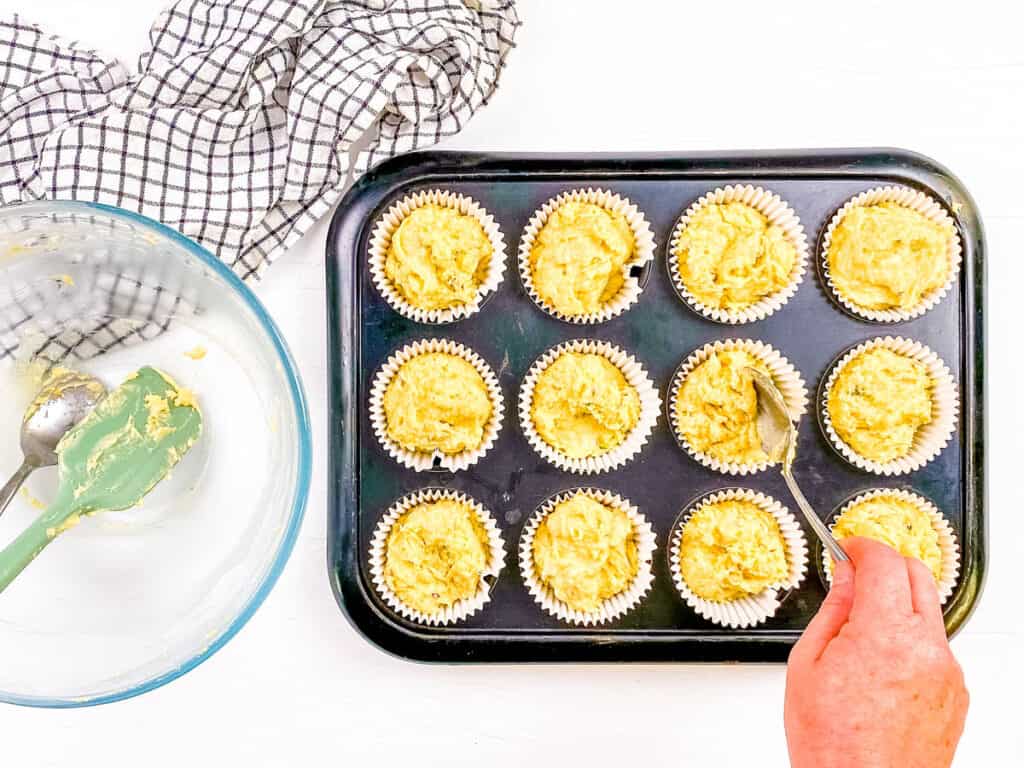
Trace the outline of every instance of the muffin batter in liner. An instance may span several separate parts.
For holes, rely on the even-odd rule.
[[[820,268],[829,293],[849,312],[863,319],[880,323],[893,323],[909,320],[922,315],[939,303],[952,287],[958,276],[962,258],[961,242],[953,220],[938,202],[922,192],[903,186],[885,186],[871,189],[857,195],[845,203],[830,221],[822,240]],[[926,218],[948,228],[950,233],[946,254],[948,261],[948,277],[944,284],[923,297],[921,301],[909,310],[894,309],[877,310],[859,306],[843,296],[833,283],[829,263],[829,252],[834,231],[844,216],[854,207],[874,205],[885,202],[892,202],[923,214]]]
[[[561,470],[578,474],[593,474],[608,471],[623,465],[639,453],[653,431],[660,407],[659,395],[652,381],[638,361],[620,348],[606,342],[579,339],[563,343],[549,350],[533,363],[521,386],[519,398],[519,411],[521,427],[529,443],[539,455]],[[622,443],[600,455],[583,458],[566,456],[549,444],[539,435],[534,425],[532,415],[533,394],[539,375],[561,355],[570,352],[602,355],[621,371],[626,380],[636,390],[640,400],[639,418]]]
[[[697,313],[716,322],[728,324],[742,324],[764,319],[780,309],[796,292],[805,275],[808,259],[808,245],[803,226],[792,208],[776,194],[762,188],[749,185],[727,185],[702,196],[687,209],[676,224],[671,237],[668,254],[668,272],[674,288],[682,300]],[[797,256],[787,282],[783,287],[745,308],[732,310],[706,306],[688,289],[680,274],[677,248],[680,237],[692,218],[706,205],[741,202],[762,213],[770,224],[780,227],[786,240],[795,248]]]
[[[370,416],[374,431],[382,446],[388,454],[402,465],[417,471],[425,471],[437,468],[452,471],[464,470],[479,461],[492,447],[500,431],[504,414],[504,403],[499,383],[493,370],[480,356],[468,348],[451,340],[434,338],[411,343],[392,354],[377,373],[372,384],[370,399]],[[398,444],[388,435],[386,416],[383,401],[389,385],[403,364],[417,356],[429,353],[442,353],[459,357],[470,363],[482,377],[490,398],[492,411],[479,446],[456,454],[447,454],[439,450],[429,454],[411,451]]]
[[[545,312],[563,321],[576,324],[594,324],[606,321],[624,312],[638,300],[642,290],[639,279],[631,274],[634,268],[642,268],[654,259],[655,243],[649,224],[641,211],[628,199],[602,189],[587,188],[565,192],[549,200],[535,212],[522,233],[518,251],[519,273],[523,286],[533,301]],[[623,265],[623,284],[618,293],[602,306],[598,311],[587,314],[569,315],[564,314],[540,297],[534,285],[531,262],[531,252],[538,234],[554,211],[568,202],[589,202],[623,216],[631,228],[634,238],[634,258]]]
[[[829,526],[832,531],[836,522],[847,509],[861,502],[878,497],[891,496],[913,504],[928,515],[938,536],[938,542],[941,553],[941,571],[937,586],[941,605],[945,604],[955,588],[959,574],[960,564],[959,547],[957,539],[952,527],[933,503],[922,496],[904,489],[894,489],[878,488],[860,494],[835,511]],[[831,588],[832,576],[832,560],[819,547],[824,583],[827,588]]]
[[[715,471],[731,475],[746,475],[762,471],[773,464],[767,460],[756,463],[724,462],[695,448],[680,430],[675,413],[678,395],[688,374],[718,351],[740,349],[763,361],[770,372],[774,383],[781,393],[791,417],[795,421],[805,412],[807,403],[807,392],[803,379],[793,365],[772,347],[764,342],[745,339],[730,339],[709,343],[693,352],[679,367],[674,374],[670,386],[669,395],[666,399],[666,413],[669,424],[678,444],[692,457],[703,465]]]
[[[372,581],[377,592],[390,608],[405,618],[420,624],[439,626],[452,624],[467,618],[480,610],[489,602],[492,587],[504,565],[505,553],[503,538],[491,513],[469,496],[453,490],[436,488],[427,488],[409,494],[395,502],[385,514],[376,527],[370,544],[369,563]],[[436,501],[442,499],[450,499],[469,505],[473,510],[487,533],[490,552],[489,562],[481,575],[479,589],[472,598],[461,600],[445,608],[442,612],[429,615],[405,604],[389,587],[384,576],[384,569],[388,537],[394,524],[412,508],[422,503]]]
[[[886,336],[874,338],[855,347],[841,356],[825,375],[819,394],[820,421],[826,437],[835,450],[851,464],[867,472],[887,476],[906,474],[924,466],[938,455],[949,442],[956,428],[959,409],[959,400],[956,385],[948,368],[940,358],[927,346],[907,338]],[[879,346],[923,363],[928,370],[932,383],[932,421],[916,430],[910,453],[903,457],[882,463],[860,456],[838,435],[832,424],[828,405],[829,393],[843,367],[861,353]]]
[[[506,257],[504,237],[494,217],[470,197],[441,190],[415,192],[393,204],[380,218],[374,228],[369,245],[369,265],[374,285],[392,307],[403,316],[420,323],[431,324],[449,323],[469,317],[479,311],[484,299],[498,288],[504,276]],[[396,288],[386,274],[385,265],[393,234],[412,210],[428,205],[447,207],[474,218],[479,221],[491,244],[492,251],[485,278],[479,286],[473,301],[467,304],[443,309],[423,309],[410,304]]]
[[[669,566],[676,589],[685,602],[699,615],[715,624],[729,628],[748,628],[762,623],[774,615],[780,604],[780,591],[798,588],[805,575],[807,566],[807,543],[799,524],[793,515],[772,497],[749,489],[733,488],[710,493],[693,503],[673,529],[669,551]],[[697,596],[687,585],[682,576],[680,557],[683,529],[693,513],[707,505],[729,500],[749,501],[771,514],[778,522],[785,543],[789,573],[786,579],[765,589],[761,593],[726,602],[709,601]]]
[[[520,567],[525,585],[538,604],[548,613],[567,623],[579,626],[590,626],[607,623],[625,614],[641,602],[653,583],[652,561],[657,542],[651,525],[636,507],[618,495],[606,490],[591,488],[574,488],[558,494],[547,500],[528,520],[521,534],[519,552]],[[572,608],[557,598],[551,588],[542,583],[536,571],[533,556],[533,542],[538,527],[544,518],[552,512],[558,504],[571,498],[579,491],[610,507],[623,511],[632,521],[637,552],[638,570],[628,587],[623,591],[604,601],[595,612],[583,612]]]

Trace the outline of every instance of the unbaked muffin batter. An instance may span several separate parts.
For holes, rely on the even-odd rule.
[[[786,580],[789,572],[785,542],[778,522],[774,516],[751,501],[736,499],[705,504],[693,514],[683,528],[680,546],[680,569],[684,582],[698,597],[715,602],[726,602],[757,594]]]
[[[702,205],[690,219],[680,235],[674,251],[678,260],[679,277],[696,300],[706,307],[727,310],[744,309],[779,291],[789,283],[798,256],[796,247],[787,239],[781,227],[774,225],[758,210],[741,202]]]
[[[493,254],[493,247],[481,223],[474,217],[444,206],[426,205],[411,211],[402,221],[392,235],[385,262],[385,274],[396,290],[410,305],[423,310],[447,309],[472,302],[486,277]]]
[[[564,315],[578,316],[597,312],[622,289],[626,266],[635,256],[635,239],[631,227],[623,215],[589,202],[572,201],[563,204],[553,211],[537,235],[530,254],[531,275],[534,289],[542,300]]]
[[[905,557],[916,557],[929,568],[937,582],[941,577],[942,557],[938,535],[930,515],[918,506],[895,495],[880,495],[850,505],[837,519],[832,530],[837,539],[855,536],[871,538],[889,545]]]
[[[482,579],[489,562],[488,534],[471,506],[454,499],[440,499],[419,504],[411,508],[394,523],[386,542],[383,573],[386,584],[402,603],[426,615],[433,615],[462,600],[472,598],[482,587]]]
[[[925,364],[886,348],[876,347],[858,354],[844,366],[831,387],[828,397],[828,412],[834,429],[841,439],[860,456],[876,462],[888,462],[910,454],[917,429],[932,421],[932,382]]]
[[[755,464],[769,459],[762,447],[756,423],[757,397],[751,376],[743,369],[749,366],[771,376],[763,361],[743,349],[724,349],[715,352],[688,374],[678,392],[674,406],[677,429],[693,448],[725,463]]]
[[[836,291],[855,306],[871,310],[909,310],[920,304],[922,299],[945,284],[951,267],[948,255],[949,240],[954,234],[949,227],[933,221],[917,211],[895,203],[880,203],[875,205],[852,207],[842,218],[833,231],[828,253],[829,272]]]
[[[568,352],[558,357],[537,378],[533,396],[531,416],[538,435],[555,450],[570,458],[586,458],[600,455],[622,444],[639,419],[640,401],[638,392],[626,379],[621,370],[601,354]]]
[[[471,363],[458,356],[445,353],[425,353],[407,360],[394,375],[383,396],[383,405],[388,436],[397,444],[409,451],[423,453],[438,451],[451,455],[478,448],[483,440],[484,432],[492,414],[493,405],[484,379]]]
[[[556,598],[575,610],[590,612],[597,610],[603,602],[627,589],[638,572],[638,552],[632,522],[624,511],[607,505],[581,491],[561,502],[539,523],[533,543],[533,558],[539,580],[552,589]]]

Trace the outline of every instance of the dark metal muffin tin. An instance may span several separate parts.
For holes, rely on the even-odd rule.
[[[890,478],[862,473],[835,454],[819,429],[813,402],[802,420],[796,473],[810,502],[824,518],[853,493],[873,487],[907,487],[931,499],[951,521],[961,546],[961,577],[945,609],[947,629],[954,633],[969,616],[981,592],[986,558],[984,443],[984,242],[979,215],[966,189],[950,172],[925,157],[899,150],[839,150],[669,155],[526,155],[427,153],[407,155],[382,164],[362,178],[343,199],[332,222],[327,247],[330,408],[328,565],[332,588],[349,619],[370,640],[386,650],[411,659],[448,662],[599,661],[782,661],[826,594],[813,565],[817,543],[806,529],[813,557],[802,585],[787,595],[775,616],[756,628],[735,631],[710,624],[687,607],[672,585],[665,551],[672,526],[686,503],[707,492],[736,485],[759,490],[796,509],[777,470],[737,478],[707,470],[678,448],[662,415],[644,451],[619,470],[586,478],[561,472],[534,453],[520,430],[516,408],[519,385],[530,364],[549,347],[573,338],[597,338],[624,347],[644,365],[664,398],[673,371],[686,356],[708,341],[737,337],[761,339],[775,347],[802,373],[812,397],[820,378],[839,351],[877,335],[902,335],[921,341],[938,353],[952,370],[960,392],[962,412],[953,440],[938,457],[916,473]],[[924,316],[898,324],[874,325],[846,314],[825,292],[812,262],[795,297],[766,320],[737,326],[714,323],[695,314],[676,296],[665,267],[668,240],[678,217],[696,198],[718,186],[744,183],[768,187],[791,205],[805,227],[815,263],[820,236],[834,212],[851,196],[875,186],[897,182],[919,188],[948,206],[963,240],[963,265],[956,288]],[[653,524],[659,545],[654,558],[655,583],[641,605],[612,624],[575,629],[546,614],[524,589],[518,565],[518,540],[525,520],[550,495],[581,484],[607,488],[632,501]],[[455,488],[470,494],[493,512],[508,544],[506,563],[486,608],[462,623],[441,628],[416,625],[397,616],[375,593],[368,572],[368,549],[374,526],[395,499],[428,485]],[[526,295],[515,272],[519,233],[537,208],[563,190],[598,185],[631,198],[650,221],[659,248],[638,304],[608,322],[592,326],[570,325],[545,314]],[[367,265],[368,241],[374,224],[386,207],[409,193],[433,187],[471,195],[499,221],[509,253],[504,282],[477,315],[445,326],[420,325],[397,314],[372,285]],[[481,354],[498,373],[506,404],[504,428],[491,452],[467,471],[418,473],[401,467],[384,452],[373,433],[367,408],[372,376],[389,355],[409,342],[435,336],[452,338]]]

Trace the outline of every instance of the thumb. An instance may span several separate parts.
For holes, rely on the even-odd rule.
[[[828,644],[839,632],[848,619],[854,600],[854,568],[851,562],[838,562],[833,564],[831,589],[822,604],[818,612],[809,624],[800,639],[792,650],[789,659],[790,663],[810,663],[816,661],[821,656]]]

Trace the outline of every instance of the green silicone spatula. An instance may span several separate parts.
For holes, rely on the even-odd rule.
[[[123,510],[137,505],[167,474],[196,442],[202,431],[202,417],[192,394],[155,369],[147,367],[139,370],[103,399],[96,408],[66,435],[57,446],[60,481],[56,498],[46,511],[13,542],[0,552],[0,593],[21,573],[56,536],[76,524],[82,516],[108,510]]]

